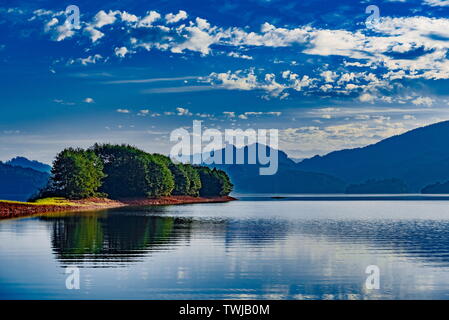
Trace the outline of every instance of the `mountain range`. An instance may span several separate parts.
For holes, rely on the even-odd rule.
[[[438,182],[444,182],[449,180],[449,121],[444,121],[409,131],[403,134],[391,137],[366,147],[336,151],[323,156],[317,156],[304,160],[296,165],[298,170],[311,171],[316,171],[334,176],[348,183],[361,183],[370,179],[389,179],[394,178],[402,180],[408,187],[408,192],[419,192],[428,185]]]
[[[49,173],[51,172],[51,166],[34,160],[30,160],[24,157],[17,157],[5,162],[5,164],[16,167],[29,168],[42,172]]]
[[[449,121],[444,121],[409,131],[403,134],[391,137],[366,147],[336,151],[323,156],[316,156],[303,160],[298,163],[288,158],[284,152],[279,151],[279,169],[276,175],[270,176],[258,176],[258,165],[213,165],[228,173],[236,187],[234,191],[245,193],[259,192],[270,193],[341,193],[356,190],[361,193],[417,193],[430,184],[443,183],[449,180]]]
[[[46,166],[46,165],[31,161],[24,158],[19,161],[20,162],[15,161],[4,163],[0,162],[0,199],[21,201],[25,201],[33,195],[40,189],[46,185],[50,175]],[[19,163],[23,165],[28,164],[41,169],[42,170],[36,170],[29,167],[14,165],[14,163]]]

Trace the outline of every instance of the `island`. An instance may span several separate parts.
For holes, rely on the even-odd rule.
[[[96,144],[90,148],[86,149],[76,148],[68,148],[60,152],[56,157],[51,170],[51,177],[47,185],[43,188],[27,202],[7,201],[0,201],[0,218],[8,218],[53,212],[98,210],[126,206],[137,206],[224,202],[235,200],[235,198],[228,196],[234,187],[227,174],[219,169],[174,162],[168,157],[160,154],[151,154],[130,145]]]

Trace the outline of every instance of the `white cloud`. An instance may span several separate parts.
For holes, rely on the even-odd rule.
[[[165,20],[166,20],[168,24],[176,23],[182,20],[186,20],[188,16],[186,11],[181,10],[176,14],[170,13],[166,15],[165,16]]]
[[[161,16],[158,12],[154,11],[149,11],[145,17],[139,21],[138,26],[141,27],[151,27],[155,21],[159,20],[161,17]]]
[[[334,82],[334,81],[337,76],[337,74],[335,72],[331,71],[325,71],[321,73],[321,75],[327,83],[328,82]]]
[[[188,110],[188,109],[180,107],[178,107],[177,109],[176,107],[177,115],[182,116],[189,115],[189,116],[193,114]]]
[[[83,65],[94,64],[99,61],[103,59],[103,57],[99,54],[94,54],[96,55],[89,56],[85,58],[77,58],[79,59],[69,61],[70,64],[77,62],[81,63]]]
[[[170,50],[174,53],[181,53],[187,50],[198,52],[204,55],[210,54],[210,46],[217,41],[216,40],[205,28],[208,24],[202,20],[200,26],[194,26],[194,25],[182,28],[187,32],[188,36],[186,41],[174,45]]]
[[[259,31],[252,31],[247,28],[235,27],[221,27],[212,25],[205,19],[198,17],[190,18],[187,12],[181,10],[177,13],[168,13],[163,20],[157,11],[149,11],[143,18],[125,11],[108,11],[100,10],[90,22],[84,22],[82,35],[87,36],[93,42],[97,43],[112,30],[123,32],[124,40],[115,46],[120,50],[114,53],[121,57],[132,54],[140,50],[159,50],[182,54],[188,51],[197,52],[204,56],[212,53],[214,46],[231,47],[232,51],[225,51],[228,56],[250,60],[252,57],[246,53],[254,47],[289,47],[297,45],[302,54],[321,56],[339,55],[345,59],[341,65],[333,66],[333,70],[313,71],[313,74],[299,76],[292,72],[283,76],[286,82],[280,83],[268,73],[260,78],[249,74],[214,73],[210,77],[212,83],[217,82],[225,89],[244,90],[260,89],[268,92],[269,96],[284,98],[288,95],[285,90],[289,89],[300,91],[307,89],[348,94],[352,91],[377,93],[376,88],[389,89],[392,81],[405,78],[416,79],[449,79],[449,48],[446,43],[449,36],[449,19],[418,16],[393,18],[384,15],[372,30],[360,29],[354,31],[339,29],[318,29],[309,25],[305,25],[294,28],[277,27],[269,23],[262,24]],[[60,13],[35,11],[33,18],[44,20],[44,28],[57,42],[73,37],[76,33],[65,24],[60,25]],[[427,4],[434,6],[447,6],[449,1],[425,0]],[[343,68],[366,68],[361,72],[349,72]],[[140,28],[151,28],[151,37],[145,32],[136,32]],[[400,54],[415,54],[416,58],[402,58]],[[378,75],[374,75],[369,69],[377,69]],[[181,25],[175,24],[190,19]],[[115,23],[122,23],[118,28]],[[159,25],[154,24],[160,19]]]
[[[146,109],[143,109],[139,111],[137,115],[140,116],[146,116],[150,114],[150,110]]]
[[[85,103],[90,103],[88,104],[93,103],[95,102],[93,98],[88,97],[83,100]]]
[[[445,7],[449,6],[449,0],[424,0],[424,3],[430,6],[438,6]]]
[[[93,26],[97,28],[101,28],[106,25],[109,25],[115,23],[116,19],[116,15],[120,12],[116,11],[112,11],[110,10],[107,14],[104,10],[100,10],[94,17],[94,21]]]
[[[424,105],[429,107],[433,105],[434,100],[432,98],[428,97],[419,97],[411,101],[414,105]]]
[[[232,51],[227,54],[227,56],[237,58],[249,60],[253,60],[253,56],[252,58],[251,56]]]
[[[268,92],[272,96],[276,97],[280,95],[284,91],[286,87],[276,81],[274,74],[267,73],[263,77],[263,79],[259,80],[252,69],[248,71],[237,70],[234,74],[230,71],[223,73],[211,73],[205,80],[213,85],[217,85],[224,89],[233,90],[245,90],[245,91],[257,89],[263,90]]]
[[[234,118],[235,116],[235,112],[225,111],[224,110],[223,114],[231,118]]]
[[[120,13],[120,18],[121,16],[122,21],[133,23],[138,22],[139,20],[139,18],[135,15],[129,13],[125,11],[124,11]]]
[[[84,28],[84,32],[88,35],[93,43],[100,39],[104,36],[104,33],[96,29],[91,26],[87,26],[89,27]]]
[[[372,103],[374,101],[375,97],[372,95],[368,93],[365,93],[359,96],[359,101],[361,102],[365,102],[365,103],[367,102]]]
[[[125,47],[121,47],[119,48],[115,48],[114,53],[115,51],[115,55],[121,58],[125,57],[126,54],[129,53],[128,49]]]
[[[130,110],[126,109],[117,109],[116,112],[121,113],[125,113],[126,114],[130,113]]]

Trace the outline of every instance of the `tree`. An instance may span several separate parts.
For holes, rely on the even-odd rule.
[[[153,197],[167,196],[170,195],[175,187],[175,183],[174,178],[172,173],[165,163],[165,161],[161,160],[160,155],[153,155],[147,154],[148,167],[147,178],[150,185],[150,189],[147,194],[148,196]]]
[[[100,145],[96,144],[91,148],[100,158],[103,162],[104,166],[104,170],[107,176],[101,190],[113,198],[140,197],[156,197],[169,195],[174,187],[174,181],[173,176],[163,160],[161,155],[151,155],[135,147],[127,145],[114,145],[108,144]]]
[[[190,181],[190,179],[183,165],[182,164],[178,164],[170,163],[169,168],[174,178],[175,186],[172,192],[173,195],[189,195]]]
[[[224,171],[205,167],[194,167],[188,164],[175,164],[166,156],[158,154],[150,154],[130,145],[96,144],[87,151],[80,149],[66,149],[57,155],[52,172],[53,176],[48,186],[39,196],[62,196],[72,199],[79,199],[99,195],[99,192],[112,198],[149,197],[158,197],[171,195],[210,196],[221,196],[229,194],[232,190],[233,185]]]
[[[198,172],[201,180],[201,188],[199,191],[200,196],[225,196],[229,194],[232,190],[233,186],[225,172],[221,170],[215,168],[211,169],[207,167],[197,167]]]
[[[183,164],[183,167],[189,181],[189,185],[186,194],[191,196],[198,197],[199,195],[199,191],[202,186],[199,171],[191,165],[189,164]]]
[[[80,199],[97,196],[99,188],[102,184],[102,180],[105,176],[103,172],[103,165],[100,159],[91,151],[86,151],[82,149],[67,148],[58,154],[53,164],[52,173],[52,177],[47,192],[57,196],[61,196],[70,199]]]

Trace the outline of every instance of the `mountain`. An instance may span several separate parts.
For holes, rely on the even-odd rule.
[[[362,183],[371,179],[379,180],[396,178],[402,180],[408,187],[410,192],[420,192],[422,188],[430,184],[449,180],[449,121],[444,121],[409,131],[403,134],[391,137],[366,147],[336,151],[323,156],[317,156],[304,160],[296,165],[298,170],[319,172],[337,177],[348,183]]]
[[[30,160],[24,157],[16,157],[4,163],[13,166],[25,168],[30,168],[41,172],[50,173],[52,167],[48,165],[34,160]]]
[[[49,173],[42,172],[29,168],[25,168],[17,166],[13,166],[6,164],[0,162],[0,199],[9,200],[26,201],[31,196],[37,192],[38,190],[46,185],[49,178]]]
[[[261,164],[247,164],[248,154],[248,147],[238,149],[232,145],[233,151],[233,163],[236,163],[236,152],[238,150],[244,153],[245,164],[214,164],[209,167],[215,167],[224,171],[229,175],[231,180],[234,185],[234,192],[241,193],[342,193],[345,189],[345,183],[341,180],[327,174],[312,172],[306,172],[297,168],[297,164],[293,161],[282,151],[278,151],[278,170],[276,174],[272,175],[260,175],[259,169]],[[224,149],[222,149],[222,162],[224,162],[225,154]],[[270,148],[270,154],[276,150]]]

